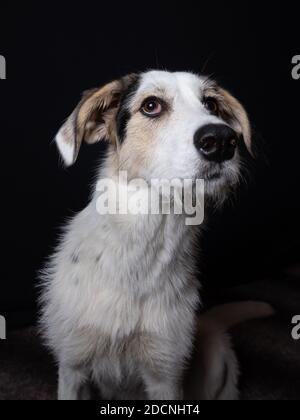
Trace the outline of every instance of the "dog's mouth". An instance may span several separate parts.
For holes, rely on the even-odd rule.
[[[206,181],[208,182],[213,181],[215,181],[221,178],[222,177],[223,169],[224,169],[222,164],[217,164],[219,165],[215,165],[212,167],[206,168],[203,172],[202,178]]]
[[[221,178],[221,171],[217,171],[219,172],[213,172],[209,173],[204,176],[204,180],[209,182],[210,181],[215,181]]]

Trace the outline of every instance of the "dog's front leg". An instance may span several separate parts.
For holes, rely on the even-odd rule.
[[[178,380],[169,376],[167,372],[158,374],[154,372],[147,371],[143,373],[144,384],[145,382],[147,396],[149,400],[181,400],[183,397],[182,389],[178,382]]]
[[[174,359],[171,351],[169,352],[162,348],[161,347],[159,352],[158,348],[152,347],[152,350],[144,362],[142,370],[142,376],[145,387],[147,399],[152,400],[179,400],[183,399],[182,383],[181,378],[183,371],[183,364],[179,358]],[[162,354],[161,350],[165,350]]]
[[[169,331],[166,331],[164,336],[162,334],[145,334],[141,339],[139,352],[141,369],[140,373],[144,383],[147,399],[152,400],[183,400],[183,376],[186,356],[189,352],[189,336],[185,337],[185,341],[180,341],[177,336],[167,336]]]
[[[58,394],[58,400],[86,400],[90,399],[89,386],[87,382],[87,377],[84,371],[70,367],[65,366],[61,365],[59,369]]]

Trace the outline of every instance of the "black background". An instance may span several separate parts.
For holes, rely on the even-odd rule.
[[[252,120],[259,157],[255,163],[248,158],[251,171],[248,186],[243,188],[233,205],[210,218],[203,242],[202,265],[204,288],[226,287],[270,275],[276,276],[288,264],[299,261],[299,132],[298,127],[299,105],[290,98],[300,87],[300,83],[291,79],[291,58],[300,51],[296,49],[297,29],[292,19],[298,12],[291,9],[288,18],[277,0],[263,7],[262,2],[244,1],[194,2],[187,0],[183,2],[90,2],[50,4],[27,2],[14,7],[1,3],[0,52],[7,60],[7,80],[0,82],[1,184],[2,224],[2,252],[0,298],[0,314],[29,313],[30,319],[35,309],[35,286],[38,271],[55,245],[58,232],[66,217],[83,208],[87,202],[92,179],[103,145],[84,146],[75,166],[67,170],[62,168],[52,140],[61,123],[77,104],[82,91],[99,85],[129,72],[155,68],[174,70],[189,70],[212,75],[239,98],[247,109]],[[25,315],[18,315],[14,320],[27,322]]]

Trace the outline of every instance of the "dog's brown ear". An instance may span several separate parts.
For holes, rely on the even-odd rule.
[[[243,136],[244,141],[247,148],[250,154],[253,155],[252,150],[252,136],[250,122],[247,113],[245,109],[240,102],[227,91],[224,89],[220,89],[220,93],[222,100],[222,104],[226,115],[230,118],[230,122],[234,129]]]
[[[76,162],[82,141],[92,144],[104,139],[115,141],[114,123],[120,100],[122,94],[134,80],[136,76],[132,74],[125,77],[119,80],[114,81],[98,89],[93,89],[84,93],[82,98],[76,108],[61,128],[55,138],[56,143],[66,165],[69,166]]]

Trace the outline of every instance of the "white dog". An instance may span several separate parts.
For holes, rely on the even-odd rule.
[[[68,224],[56,253],[51,259],[43,277],[42,326],[48,344],[53,351],[59,364],[59,400],[89,398],[88,386],[91,381],[98,386],[104,399],[163,399],[170,400],[183,398],[182,386],[185,366],[191,356],[196,332],[196,311],[200,304],[199,283],[196,277],[193,252],[199,228],[185,225],[185,214],[157,214],[139,215],[111,214],[99,215],[97,208],[98,193],[96,187],[90,204]],[[82,140],[91,143],[106,139],[109,145],[107,155],[98,175],[98,180],[106,178],[117,184],[119,171],[126,171],[129,179],[141,178],[148,183],[153,179],[205,179],[207,198],[221,203],[229,191],[237,185],[240,175],[239,142],[244,141],[249,151],[251,146],[250,126],[245,110],[237,100],[211,80],[188,73],[176,73],[151,71],[143,74],[128,76],[86,93],[77,107],[60,130],[56,138],[57,145],[66,164],[71,166],[77,158]],[[211,389],[195,391],[197,395],[209,398],[236,397],[236,362],[231,354],[232,373],[229,379],[228,391],[215,394],[219,372],[218,363],[213,362],[215,382],[200,385]],[[271,312],[265,305],[252,311],[248,318]]]

